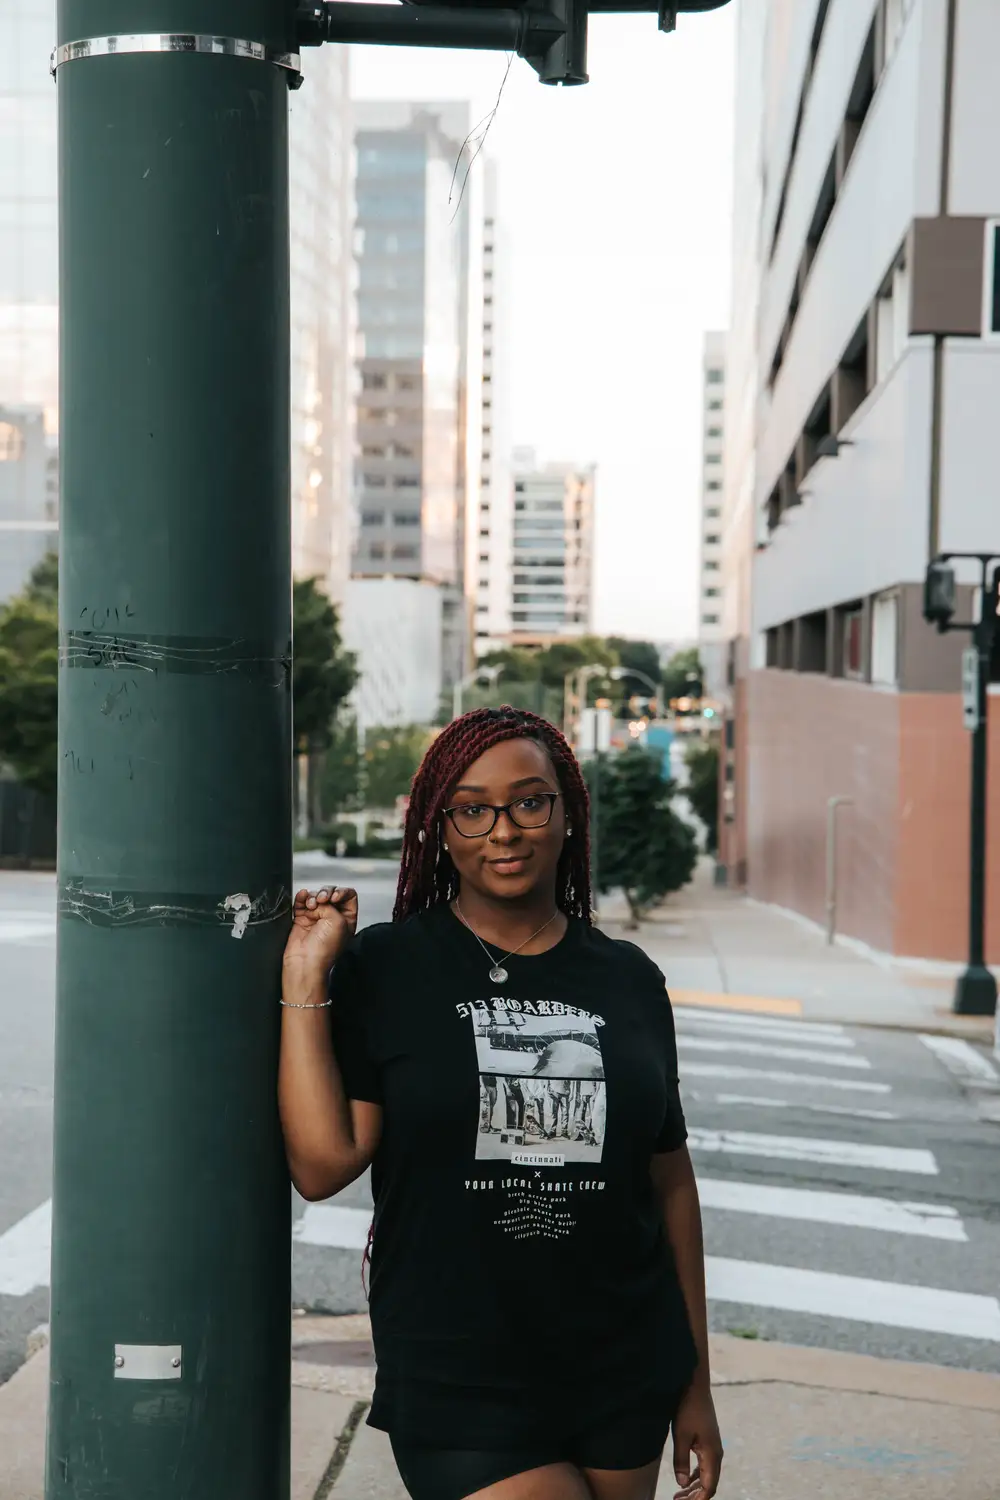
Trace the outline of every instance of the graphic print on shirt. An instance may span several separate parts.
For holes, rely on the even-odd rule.
[[[496,997],[471,1009],[479,1070],[480,1096],[476,1159],[546,1167],[598,1163],[602,1160],[606,1114],[606,1084],[599,1032],[600,1018],[575,1008],[543,1002],[523,1002]]]

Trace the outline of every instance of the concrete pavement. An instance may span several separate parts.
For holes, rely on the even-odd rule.
[[[616,894],[601,899],[601,924],[611,935],[625,937],[641,946],[665,972],[674,1002],[801,1017],[808,1020],[942,1032],[992,1046],[992,1019],[955,1016],[949,1007],[959,966],[893,959],[843,939],[828,945],[820,929],[795,915],[713,886],[711,861],[703,859],[692,885],[673,895],[634,931],[628,928],[625,900]]]
[[[716,1394],[726,1451],[721,1500],[839,1500],[862,1485],[881,1500],[995,1500],[1000,1457],[1000,1377],[715,1335],[712,1341]],[[386,1439],[363,1423],[374,1377],[366,1318],[301,1318],[293,1322],[293,1500],[406,1500]],[[45,1350],[34,1356],[0,1392],[0,1500],[42,1500],[47,1358]],[[656,1500],[668,1500],[675,1490],[668,1448]]]

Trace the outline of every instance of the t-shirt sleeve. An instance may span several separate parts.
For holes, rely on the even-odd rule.
[[[673,1014],[665,983],[661,999],[661,1022],[663,1029],[663,1054],[667,1088],[667,1101],[664,1116],[654,1149],[659,1153],[666,1153],[677,1150],[684,1145],[688,1134],[679,1090],[677,1049]]]
[[[338,961],[331,974],[330,983],[332,1044],[347,1098],[382,1104],[381,1085],[369,1038],[371,1008],[363,977],[363,967],[357,954],[349,948]]]

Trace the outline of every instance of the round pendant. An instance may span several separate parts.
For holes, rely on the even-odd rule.
[[[505,983],[509,977],[507,972],[501,965],[495,965],[490,972],[490,978],[492,982],[499,985]]]

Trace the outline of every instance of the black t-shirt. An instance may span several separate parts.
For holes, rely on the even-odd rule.
[[[673,1020],[662,974],[640,950],[574,919],[561,942],[544,954],[503,960],[510,979],[497,986],[480,945],[445,904],[399,924],[366,928],[336,965],[332,982],[333,1042],[347,1095],[383,1106],[383,1134],[372,1168],[375,1215],[370,1291],[378,1386],[370,1420],[405,1438],[454,1443],[456,1408],[476,1393],[480,1421],[462,1420],[466,1440],[508,1446],[532,1439],[552,1401],[595,1383],[641,1382],[656,1398],[687,1384],[696,1354],[650,1174],[651,1156],[680,1148],[687,1136],[679,1097]],[[496,1424],[480,1419],[491,1404],[503,1417]]]

